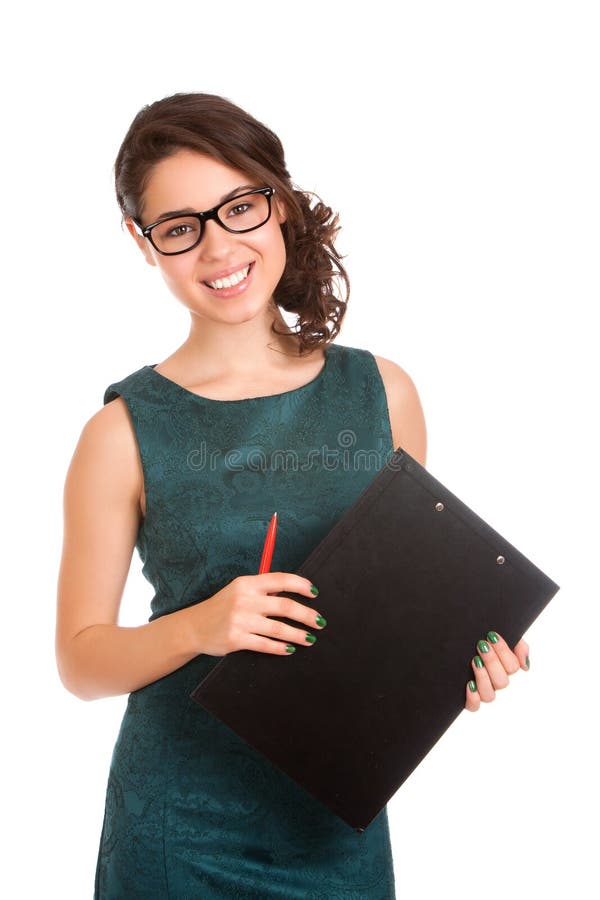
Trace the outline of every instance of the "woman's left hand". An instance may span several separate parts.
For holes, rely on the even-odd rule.
[[[500,635],[496,632],[489,631],[485,639],[478,641],[476,654],[471,661],[473,672],[473,680],[466,685],[466,699],[465,708],[470,711],[478,711],[481,702],[487,703],[495,700],[495,691],[509,686],[509,675],[516,673],[520,669],[529,670],[529,645],[522,639],[518,642],[512,651]]]

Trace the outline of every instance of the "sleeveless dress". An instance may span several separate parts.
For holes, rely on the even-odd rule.
[[[330,343],[321,372],[308,384],[279,394],[240,400],[212,400],[191,392],[146,365],[105,389],[104,404],[121,395],[131,416],[143,470],[147,509],[135,542],[146,577],[154,588],[149,621],[211,597],[237,576],[256,573],[271,513],[278,511],[278,530],[271,571],[294,572],[387,462],[394,451],[385,390],[373,355],[368,351]],[[190,697],[190,693],[221,658],[200,654],[173,672],[129,694],[110,763],[95,881],[94,900],[338,900],[389,900],[395,898],[393,862],[386,806],[363,832],[357,832]],[[319,609],[319,597],[305,602]],[[295,644],[297,653],[313,651]]]

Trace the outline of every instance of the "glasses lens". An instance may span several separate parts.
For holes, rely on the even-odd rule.
[[[183,217],[167,220],[159,224],[152,229],[152,238],[157,248],[161,251],[167,253],[176,253],[189,249],[198,242],[200,235],[200,222],[197,218]]]
[[[245,231],[262,225],[269,218],[269,201],[264,194],[255,193],[236,197],[220,208],[218,215],[221,222],[229,229],[233,231]]]

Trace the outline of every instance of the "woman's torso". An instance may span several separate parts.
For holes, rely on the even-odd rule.
[[[386,396],[375,359],[368,351],[332,344],[327,350],[324,365],[293,389],[239,400],[214,400],[195,394],[147,365],[106,389],[105,404],[121,396],[127,405],[139,448],[148,508],[135,540],[146,577],[153,587],[150,621],[213,596],[238,575],[257,573],[264,537],[273,511],[280,519],[271,570],[294,572],[394,454]],[[394,896],[392,856],[385,808],[360,835],[191,698],[191,692],[220,660],[202,653],[175,671],[130,694],[112,759],[96,882],[97,898],[236,897],[310,898],[314,900],[389,900]]]
[[[296,390],[308,384],[319,376],[325,366],[326,354],[325,349],[318,349],[301,358],[286,357],[285,368],[280,364],[269,371],[264,369],[259,373],[251,378],[234,375],[226,379],[217,380],[208,378],[195,379],[191,382],[186,378],[183,367],[174,354],[165,361],[154,366],[154,371],[188,391],[208,400],[221,401],[237,401],[278,395]],[[143,480],[143,474],[139,461],[139,457],[135,454],[138,475],[139,505],[142,517],[146,516],[146,498]]]

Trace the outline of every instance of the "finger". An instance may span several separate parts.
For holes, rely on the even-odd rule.
[[[509,675],[516,673],[520,668],[520,664],[519,660],[501,636],[496,631],[489,631],[486,636],[487,642],[492,644],[495,652],[506,673]]]
[[[260,606],[259,612],[266,616],[272,616],[283,617],[293,622],[299,622],[311,628],[315,628],[321,630],[326,626],[327,621],[319,611],[313,607],[287,597],[268,595],[262,602]]]
[[[251,590],[260,600],[261,607],[260,612],[266,615],[284,616],[289,619],[301,622],[315,628],[321,629],[325,627],[327,621],[318,610],[288,597],[282,597],[278,595],[280,591],[302,594],[314,599],[319,593],[318,589],[310,580],[291,573],[274,572],[253,576],[241,576],[237,579],[241,584],[241,590]],[[268,602],[265,606],[265,597]]]
[[[471,680],[466,687],[466,696],[465,709],[472,712],[477,711],[480,707],[481,700],[477,689],[475,680]]]
[[[316,641],[318,637],[309,630],[294,627],[281,622],[275,619],[267,618],[263,616],[254,616],[248,629],[257,635],[262,635],[285,642],[299,644],[305,646],[312,646]]]
[[[484,664],[485,669],[489,677],[492,686],[495,690],[502,689],[508,686],[509,682],[509,678],[507,673],[501,663],[491,643],[481,638],[477,645],[478,653]]]
[[[530,667],[529,646],[522,638],[514,648],[514,652],[519,662],[521,670],[528,671]]]
[[[310,580],[296,574],[283,572],[270,572],[255,576],[245,576],[253,578],[259,590],[269,594],[274,594],[281,591],[296,593],[308,596],[318,596],[318,588],[312,584]]]
[[[286,656],[291,655],[296,651],[296,645],[278,640],[273,640],[261,635],[253,634],[248,633],[241,648],[270,654]]]
[[[492,702],[495,698],[495,692],[487,670],[480,655],[476,655],[472,658],[471,663],[478,694],[482,702]]]

